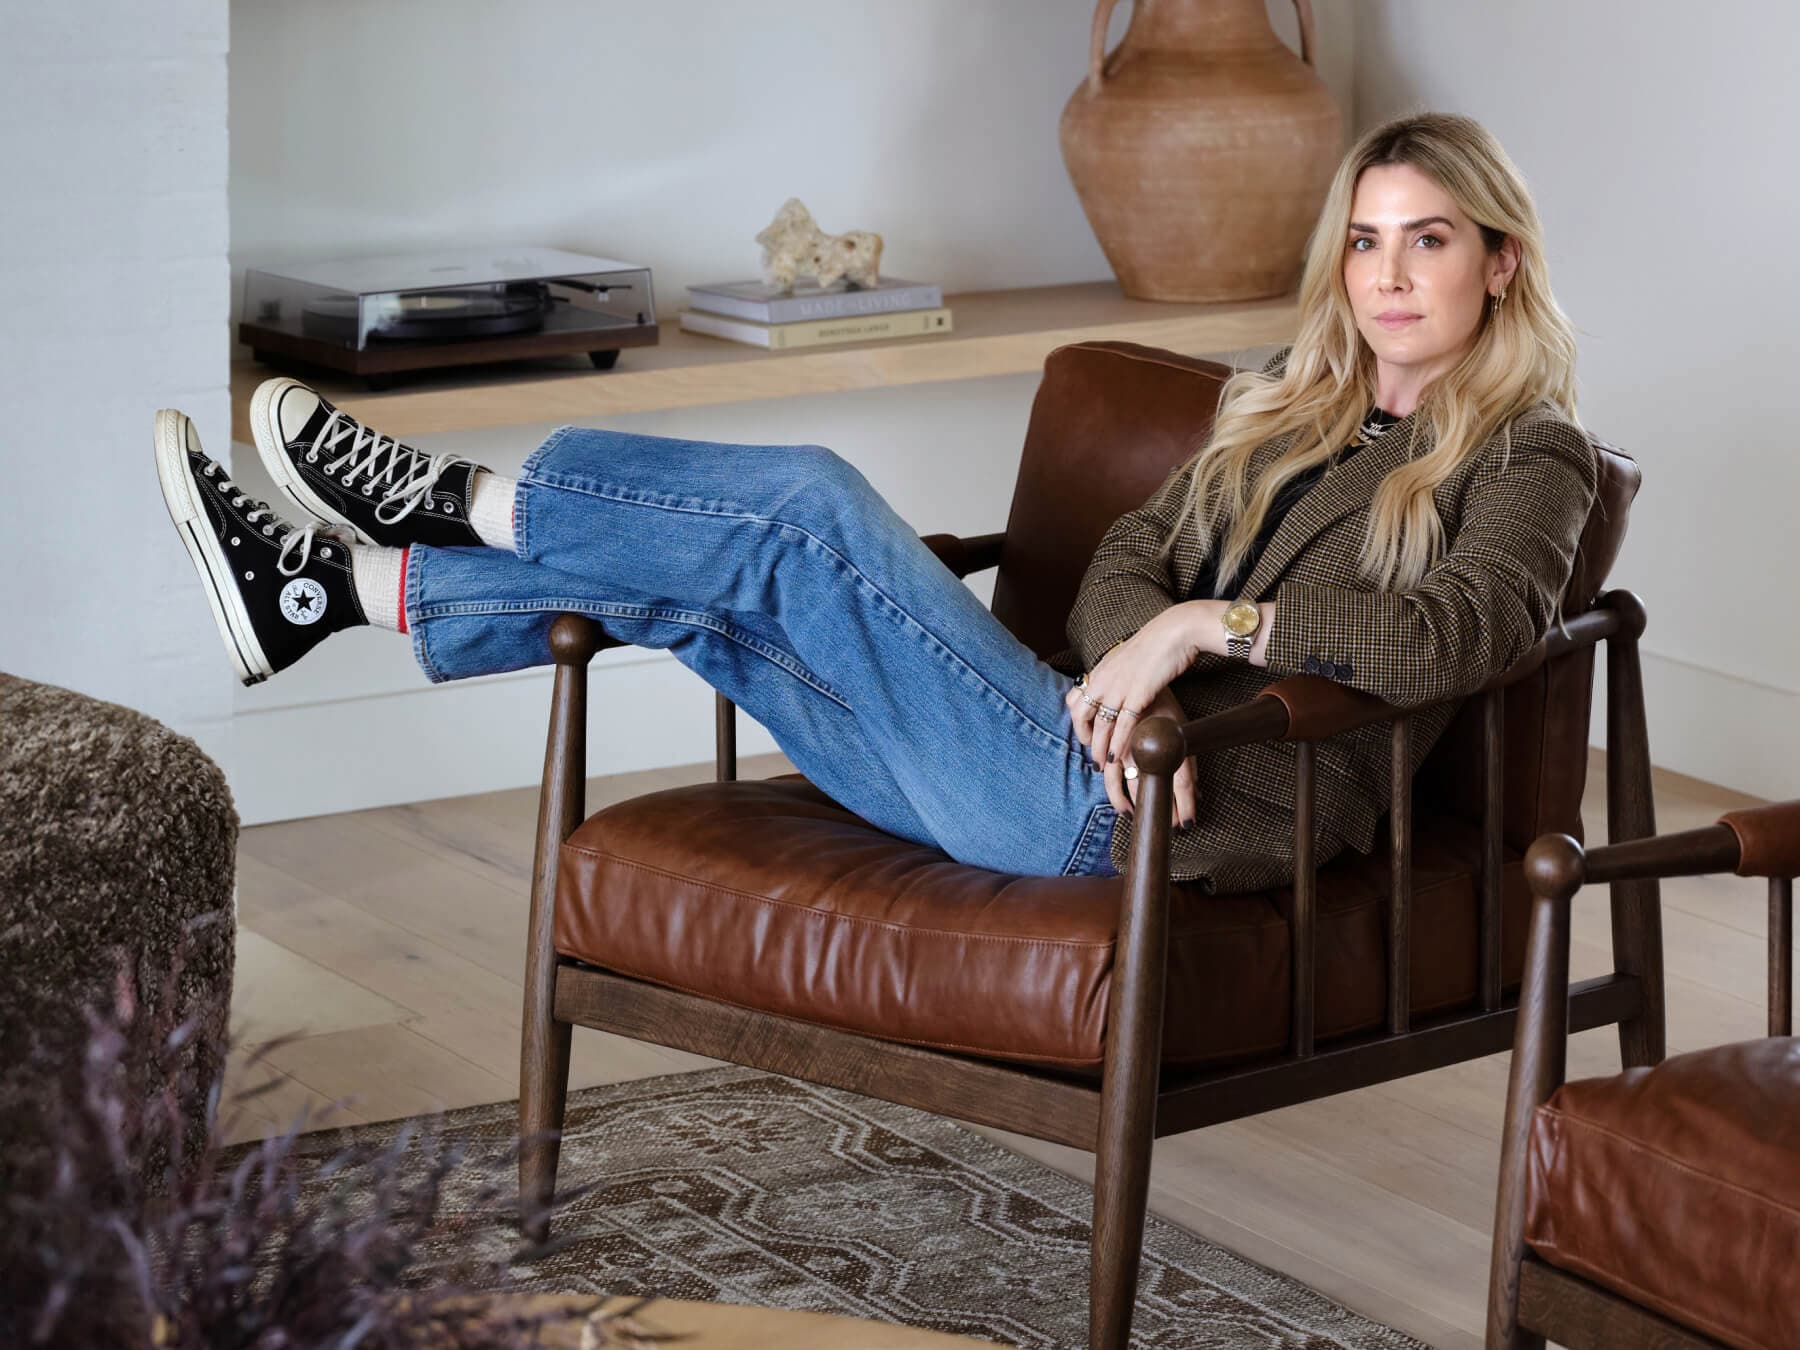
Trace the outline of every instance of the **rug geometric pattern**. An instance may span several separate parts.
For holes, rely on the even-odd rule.
[[[1091,1192],[1086,1186],[939,1116],[748,1068],[724,1067],[598,1087],[570,1094],[558,1185],[599,1184],[554,1216],[553,1235],[568,1245],[518,1273],[524,1288],[540,1292],[645,1294],[852,1315],[1045,1350],[1085,1343]],[[1160,1350],[1323,1350],[1327,1347],[1421,1348],[1422,1342],[1349,1312],[1298,1282],[1154,1217],[1147,1228],[1132,1345]],[[467,1167],[445,1199],[446,1230],[430,1259],[504,1254],[519,1242],[508,1219],[471,1204],[478,1167]],[[447,1112],[436,1129],[462,1142],[474,1159],[502,1157],[515,1140],[516,1103]],[[323,1159],[346,1140],[391,1137],[390,1122],[302,1138],[308,1156]]]

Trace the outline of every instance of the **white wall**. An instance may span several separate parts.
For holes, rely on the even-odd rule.
[[[166,0],[154,6],[114,1],[76,5],[7,4],[0,12],[0,161],[6,187],[0,213],[0,439],[0,668],[140,707],[202,737],[213,750],[228,754],[231,679],[191,569],[161,507],[150,446],[154,410],[173,402],[191,412],[209,443],[224,450],[229,432],[226,330],[220,321],[227,298],[226,0]]]
[[[234,265],[522,240],[650,264],[664,313],[674,310],[689,283],[755,275],[759,251],[752,239],[789,195],[803,198],[826,230],[872,228],[885,234],[884,272],[968,289],[1046,284],[1110,276],[1062,165],[1056,132],[1062,107],[1085,74],[1093,0],[913,0],[875,5],[803,0],[762,7],[735,0],[662,0],[654,4],[568,0],[317,0],[307,4],[233,0],[231,249]],[[1352,51],[1348,10],[1328,5],[1318,19],[1322,70],[1349,119]],[[1297,48],[1292,4],[1269,0],[1278,30]],[[1122,34],[1132,6],[1119,5],[1111,29]]]
[[[669,0],[653,5],[554,0],[509,4],[413,0],[299,5],[233,0],[231,85],[233,267],[470,243],[531,242],[641,261],[654,269],[660,312],[670,316],[690,283],[754,275],[760,251],[752,239],[789,195],[802,196],[826,229],[875,228],[885,235],[884,273],[942,282],[948,290],[1058,283],[1110,276],[1061,162],[1056,133],[1062,106],[1085,73],[1090,0],[923,0],[853,7],[810,0],[763,10],[725,0]],[[236,695],[237,793],[249,820],[533,783],[540,773],[548,678],[541,671],[431,688],[392,636],[362,632],[335,639],[281,678]],[[919,530],[985,531],[1003,525],[1036,376],[1020,376],[609,418],[612,427],[724,441],[827,443],[858,465]],[[639,716],[594,728],[589,760],[596,771],[705,760],[712,752],[711,692],[667,656],[630,650],[601,656],[594,704],[639,708]],[[426,450],[454,449],[502,469],[517,465],[548,427],[421,440]],[[1321,70],[1349,115],[1353,67],[1347,9],[1320,15]],[[1292,4],[1270,0],[1277,31],[1298,47]],[[741,718],[744,754],[773,744]],[[247,447],[235,459],[246,483],[260,479]],[[319,743],[343,747],[334,758],[294,750]]]
[[[1494,131],[1530,182],[1546,227],[1554,289],[1580,334],[1580,414],[1591,429],[1639,458],[1645,478],[1613,582],[1640,593],[1652,616],[1644,644],[1653,754],[1658,763],[1762,796],[1800,796],[1800,630],[1795,623],[1794,505],[1800,498],[1800,439],[1795,432],[1795,323],[1800,304],[1800,172],[1800,83],[1794,79],[1800,8],[1767,4],[1694,7],[1669,0],[1512,0],[1507,5],[1445,4],[1427,0],[1372,0],[1358,10],[1358,125],[1426,106],[1470,114]]]

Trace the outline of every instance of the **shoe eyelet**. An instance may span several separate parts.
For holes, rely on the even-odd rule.
[[[326,547],[321,549],[321,558],[331,558],[331,552],[330,548]]]
[[[373,484],[368,484],[361,487],[361,492],[365,497],[369,497],[373,495]]]
[[[336,477],[336,468],[328,463],[323,469],[325,476]]]
[[[454,514],[455,508],[454,503],[450,502],[445,502],[443,509],[446,514]]]
[[[316,451],[309,451],[305,457],[306,462],[311,463],[315,463],[318,459],[318,455]]]
[[[237,536],[232,536],[230,539],[230,544],[235,547],[241,545],[241,539]]]
[[[246,581],[253,581],[255,577],[254,571],[246,571],[244,577]]]

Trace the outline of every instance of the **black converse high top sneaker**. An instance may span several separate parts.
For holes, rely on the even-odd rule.
[[[240,679],[251,685],[294,663],[329,634],[367,622],[353,585],[349,551],[341,539],[316,535],[312,525],[301,530],[275,516],[266,505],[248,497],[226,477],[223,467],[204,454],[190,419],[171,409],[156,414],[155,443],[158,475],[167,508],[200,575],[219,630]]]
[[[264,381],[254,396],[249,416],[257,449],[272,479],[312,518],[329,525],[350,528],[360,541],[396,547],[414,543],[433,545],[478,545],[482,542],[469,521],[472,482],[478,466],[449,454],[428,456],[358,423],[305,385],[288,377]]]

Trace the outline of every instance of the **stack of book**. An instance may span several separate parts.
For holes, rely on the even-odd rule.
[[[824,289],[809,281],[797,282],[791,292],[780,292],[758,281],[720,283],[688,287],[690,307],[679,312],[681,329],[775,350],[947,333],[952,330],[951,310],[943,307],[941,286],[887,278],[874,288],[854,288],[840,282]]]

